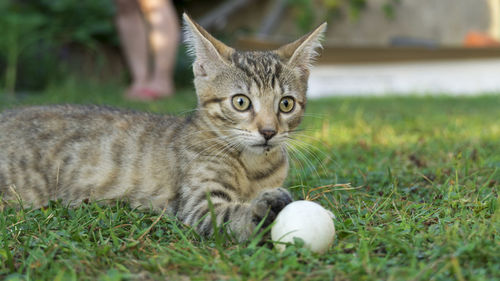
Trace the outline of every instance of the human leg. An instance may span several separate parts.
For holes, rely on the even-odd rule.
[[[173,73],[176,59],[178,42],[180,38],[179,29],[179,25],[176,13],[171,1],[167,0],[138,0],[144,15],[150,26],[149,37],[150,49],[152,53],[153,65],[153,70],[150,76],[147,84],[147,88],[152,91],[157,93],[160,97],[172,95],[174,91]]]
[[[132,76],[132,84],[129,89],[127,96],[134,95],[134,93],[146,85],[148,78],[148,56],[147,33],[147,28],[142,15],[141,10],[136,0],[115,0],[117,10],[116,17],[116,23],[122,44],[124,54]]]

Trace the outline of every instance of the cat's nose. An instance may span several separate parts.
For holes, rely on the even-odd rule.
[[[276,135],[276,130],[272,129],[260,129],[259,131],[261,135],[265,138],[266,141],[271,139],[272,137]]]

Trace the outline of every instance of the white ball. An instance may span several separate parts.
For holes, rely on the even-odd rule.
[[[320,205],[311,201],[295,201],[289,204],[279,213],[271,230],[271,236],[273,241],[292,243],[294,242],[294,237],[301,238],[304,242],[304,246],[314,252],[321,253],[326,251],[330,246],[334,239],[335,231],[333,220],[333,214],[329,211],[325,209]],[[280,243],[274,245],[281,251],[285,250],[286,245]]]

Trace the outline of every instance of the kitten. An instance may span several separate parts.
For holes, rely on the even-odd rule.
[[[133,206],[150,207],[157,211],[165,210],[185,223],[193,226],[200,234],[211,235],[213,231],[207,195],[212,203],[217,224],[226,224],[239,240],[247,240],[258,223],[266,217],[265,225],[271,223],[279,211],[293,199],[290,193],[281,187],[287,175],[288,162],[284,144],[288,136],[299,125],[305,109],[308,74],[326,24],[303,37],[274,51],[258,52],[240,52],[223,44],[184,14],[186,40],[195,58],[193,65],[195,87],[198,99],[198,110],[189,117],[174,117],[135,112],[95,106],[41,106],[10,110],[0,114],[0,195],[4,204],[20,201],[24,206],[42,207],[52,200],[61,199],[65,204],[76,205],[85,200],[127,200]]]

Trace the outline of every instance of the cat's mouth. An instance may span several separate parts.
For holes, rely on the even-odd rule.
[[[265,144],[256,144],[251,146],[256,147],[260,147],[264,148],[268,147],[272,147],[273,146],[267,143],[263,143]]]
[[[266,143],[263,143],[251,145],[251,147],[259,149],[263,149],[262,150],[267,152],[271,150],[274,146],[274,145],[267,143],[269,142],[264,142]]]

